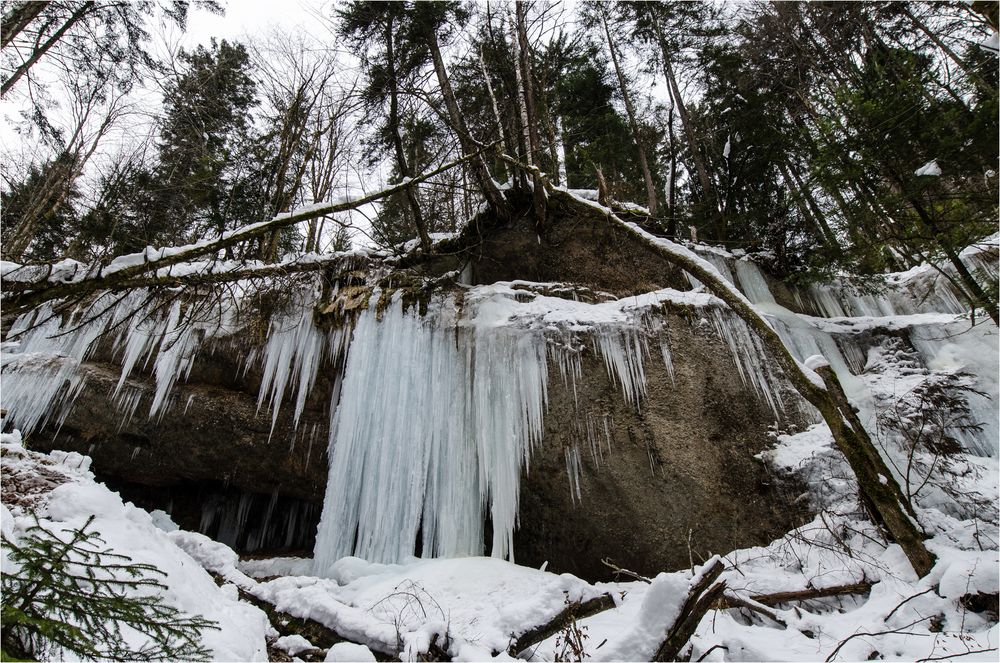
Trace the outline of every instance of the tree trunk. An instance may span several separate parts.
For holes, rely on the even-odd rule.
[[[905,3],[901,4],[903,14],[924,34],[978,87],[989,95],[997,96],[997,88],[991,85],[969,66],[927,26],[911,12]]]
[[[653,10],[649,11],[657,37],[663,59],[665,75],[672,100],[677,109],[700,184],[704,193],[709,216],[716,224],[720,240],[726,236],[724,221],[718,208],[717,193],[709,175],[700,145],[694,130],[693,124],[681,95],[672,66],[669,52]]]
[[[398,104],[398,83],[395,63],[394,44],[394,23],[391,17],[386,20],[385,27],[385,39],[390,93],[389,126],[392,136],[393,147],[400,176],[405,180],[411,176],[405,156],[400,129],[400,122]],[[405,194],[412,218],[417,230],[422,249],[426,252],[431,250],[431,242],[425,221],[422,215],[415,188],[408,187]]]
[[[546,623],[530,629],[519,636],[510,645],[507,652],[513,658],[561,631],[569,624],[576,620],[583,619],[617,607],[614,598],[609,594],[603,594],[586,601],[577,601],[571,603]]]
[[[2,26],[0,26],[0,48],[6,48],[20,32],[50,4],[48,1],[19,2],[2,20]]]
[[[0,96],[4,96],[23,75],[76,23],[94,7],[96,3],[92,1],[84,3],[78,7],[57,31],[40,46],[34,50],[27,60],[16,69],[9,79],[0,86]]]
[[[456,132],[464,156],[470,160],[472,169],[478,185],[486,200],[499,219],[508,219],[512,216],[508,203],[494,181],[485,162],[485,160],[471,136],[459,107],[444,64],[436,34],[431,31],[427,39],[427,45],[431,52],[434,69],[445,103],[452,129]]]
[[[975,0],[969,7],[970,11],[982,15],[995,33],[1000,29],[1000,8],[995,0]]]
[[[527,4],[519,1],[515,6],[519,59],[517,66],[520,73],[519,81],[521,86],[520,92],[524,102],[523,110],[527,125],[527,136],[529,143],[529,163],[540,168],[540,140],[537,124],[537,111],[534,101],[526,18]],[[540,236],[546,227],[547,206],[545,188],[538,169],[533,173],[533,183],[532,196],[536,230]]]
[[[676,240],[677,230],[676,207],[676,179],[677,149],[674,128],[674,118],[675,104],[672,104],[669,111],[668,120],[669,150],[669,167],[670,169],[668,183],[668,208],[667,235]]]
[[[44,302],[59,299],[82,298],[101,290],[135,287],[135,281],[150,272],[193,260],[198,257],[215,254],[266,236],[275,231],[314,219],[356,209],[398,193],[417,183],[425,181],[469,161],[482,158],[483,148],[414,177],[408,182],[394,184],[369,195],[308,207],[303,210],[279,215],[266,222],[249,224],[223,234],[216,239],[182,247],[162,253],[156,252],[139,264],[130,265],[105,274],[99,264],[87,268],[87,276],[79,280],[51,282],[45,279],[28,281],[2,280],[5,312],[17,313],[29,310]],[[277,271],[284,270],[288,266],[276,265]],[[196,281],[199,274],[194,274],[189,280]]]
[[[918,576],[926,576],[934,563],[934,558],[923,543],[923,538],[915,523],[915,518],[904,494],[849,403],[833,371],[827,365],[816,369],[825,386],[818,385],[805,373],[806,369],[792,355],[776,332],[746,299],[703,261],[685,248],[665,240],[656,240],[609,214],[610,218],[626,231],[638,236],[669,262],[686,270],[729,306],[755,333],[799,393],[821,413],[839,450],[843,453],[857,478],[863,501],[871,512],[874,522],[882,526],[889,536],[900,545]]]
[[[640,165],[642,171],[647,194],[647,203],[650,215],[655,216],[657,211],[658,202],[656,189],[652,177],[637,118],[628,90],[627,82],[621,69],[617,51],[608,24],[606,11],[602,6],[601,11],[601,17],[609,50],[623,99],[637,151]]]
[[[810,219],[816,227],[828,248],[838,256],[842,253],[835,235],[829,226],[822,211],[791,164],[778,161],[779,169],[792,189],[803,216]]]
[[[674,622],[668,630],[653,657],[652,661],[677,661],[704,616],[722,596],[726,586],[725,581],[716,582],[724,569],[722,562],[716,557],[702,567],[698,581],[690,588]]]
[[[506,134],[492,83],[488,74],[482,51],[480,49],[479,60],[481,70],[491,102],[494,118],[501,141],[506,147],[509,143]],[[507,167],[505,162],[501,161],[501,167],[505,175],[507,174]]]

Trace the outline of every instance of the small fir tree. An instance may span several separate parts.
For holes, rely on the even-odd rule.
[[[2,580],[3,657],[46,659],[60,656],[62,651],[71,652],[83,658],[117,660],[207,660],[211,654],[201,643],[202,630],[219,628],[214,621],[199,617],[187,617],[164,601],[161,591],[167,587],[156,578],[167,574],[148,564],[134,563],[128,556],[112,552],[95,531],[89,531],[93,515],[80,529],[62,529],[62,536],[43,528],[36,521],[17,545],[4,537],[2,542],[9,563]],[[148,641],[139,648],[132,648],[125,637],[126,632],[139,632]],[[142,590],[142,596],[129,595]]]

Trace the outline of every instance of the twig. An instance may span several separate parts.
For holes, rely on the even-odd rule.
[[[962,656],[981,653],[987,653],[993,651],[997,651],[996,647],[986,649],[972,650],[966,652],[954,654],[950,654],[934,657],[930,657],[919,659],[914,663],[922,663],[930,661],[948,660]]]
[[[645,583],[649,584],[653,583],[651,579],[624,568],[618,567],[610,558],[604,558],[600,562],[614,571],[616,575],[624,575]]]
[[[742,608],[762,615],[775,622],[784,628],[787,628],[787,623],[774,612],[758,602],[751,599],[744,599],[734,594],[725,594],[720,602],[725,604],[721,606],[717,604],[712,608]]]
[[[697,659],[697,663],[701,663],[710,653],[716,649],[720,649],[724,650],[728,652],[729,648],[723,645],[719,644],[715,644],[707,650]]]
[[[832,661],[843,647],[851,640],[857,637],[872,637],[896,633],[903,633],[907,635],[924,636],[929,636],[930,634],[907,632],[904,630],[909,628],[920,622],[925,621],[932,617],[928,616],[917,620],[897,629],[888,630],[876,632],[857,632],[849,636],[838,644],[831,654],[825,659],[825,663]]]
[[[516,657],[522,652],[539,643],[563,629],[571,621],[585,618],[616,607],[616,603],[610,594],[603,594],[586,601],[571,603],[546,623],[533,628],[518,636],[508,648],[508,652],[512,657]]]
[[[883,621],[887,622],[898,609],[911,600],[928,593],[934,590],[934,587],[931,587],[923,591],[913,595],[905,599],[900,603],[891,611],[887,614]]]

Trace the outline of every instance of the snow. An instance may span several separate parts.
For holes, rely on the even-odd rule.
[[[580,373],[579,354],[588,340],[602,361],[611,380],[620,387],[623,400],[638,408],[646,394],[645,364],[653,341],[670,376],[673,370],[668,328],[663,321],[652,322],[650,311],[665,304],[681,305],[708,323],[727,344],[743,381],[781,417],[785,403],[757,338],[738,317],[725,311],[712,295],[665,290],[595,304],[538,294],[543,284],[501,283],[467,289],[460,310],[447,295],[431,299],[426,316],[404,308],[399,297],[380,315],[372,308],[358,316],[348,348],[339,403],[332,403],[329,445],[330,471],[317,539],[314,574],[327,576],[334,561],[350,554],[381,563],[403,563],[421,540],[421,557],[481,555],[487,514],[493,531],[490,555],[515,560],[512,539],[517,520],[520,480],[541,437],[547,394],[549,359],[558,367],[563,382],[574,389]],[[566,449],[567,480],[574,499],[579,499],[580,449]],[[588,421],[586,435],[595,458],[604,454],[600,423]]]
[[[295,656],[300,653],[314,648],[312,644],[305,638],[296,634],[278,637],[273,646],[283,651],[291,656]],[[373,655],[371,659],[363,659],[361,658],[349,660],[375,660]]]
[[[46,526],[81,523],[90,512],[114,546],[169,572],[170,599],[185,610],[209,616],[224,625],[210,643],[219,659],[259,659],[268,627],[259,610],[239,600],[237,588],[278,604],[280,609],[327,625],[360,645],[334,647],[327,656],[351,658],[376,651],[413,660],[437,641],[457,660],[483,660],[505,652],[511,637],[547,620],[570,602],[610,592],[618,607],[586,620],[588,660],[640,660],[650,657],[694,577],[690,571],[659,574],[651,583],[589,584],[577,578],[515,566],[512,544],[522,477],[540,440],[551,369],[574,390],[585,348],[593,348],[624,401],[641,408],[651,350],[672,377],[671,329],[660,307],[682,308],[694,324],[713,331],[724,343],[745,386],[770,406],[779,426],[796,406],[756,335],[714,295],[665,289],[619,300],[592,293],[582,302],[568,285],[509,282],[463,289],[460,303],[447,293],[431,298],[426,316],[405,308],[399,296],[379,312],[377,291],[353,324],[328,332],[312,317],[319,291],[306,282],[292,306],[269,317],[267,340],[246,361],[261,365],[263,378],[257,401],[276,417],[284,397],[294,398],[296,421],[319,374],[344,361],[342,389],[331,396],[330,474],[314,559],[239,560],[231,548],[180,528],[165,513],[146,514],[91,480],[85,455],[54,452],[44,460],[73,480],[50,491],[43,516]],[[855,483],[825,424],[775,432],[775,447],[758,455],[776,473],[794,473],[805,488],[790,500],[822,511],[815,519],[767,546],[727,552],[725,581],[742,596],[867,580],[878,582],[867,598],[823,599],[796,610],[775,608],[788,629],[735,610],[715,611],[692,638],[692,661],[719,645],[705,660],[821,660],[856,632],[837,654],[837,659],[865,659],[876,650],[886,658],[908,659],[996,647],[997,626],[958,603],[970,591],[996,592],[997,561],[997,332],[989,320],[973,325],[953,293],[929,267],[887,276],[883,292],[862,295],[843,280],[793,292],[798,305],[825,318],[789,310],[752,258],[701,245],[687,248],[633,228],[640,236],[718,275],[719,286],[748,304],[775,329],[808,378],[823,385],[813,370],[827,364],[835,371],[898,481],[905,483],[909,469],[900,438],[879,428],[877,413],[904,407],[923,384],[954,377],[978,391],[967,396],[971,415],[985,430],[959,436],[964,448],[913,500],[938,562],[930,577],[916,580],[900,550],[859,517]],[[62,418],[87,380],[79,367],[108,328],[123,367],[114,401],[130,417],[138,403],[128,381],[135,369],[152,367],[156,390],[149,416],[165,416],[173,390],[208,343],[239,331],[240,321],[213,311],[151,305],[141,290],[120,303],[108,294],[64,320],[45,307],[18,319],[0,357],[4,372],[3,405],[26,432]],[[607,419],[578,422],[595,456],[612,453]],[[995,273],[996,235],[961,255],[970,265]],[[580,499],[581,445],[565,449],[567,485],[574,500]],[[28,457],[17,434],[3,434],[4,466]],[[23,531],[25,515],[5,506],[0,514],[5,535]],[[532,652],[533,659],[554,659],[558,653],[553,637]],[[914,455],[918,480],[934,460],[922,451]],[[121,266],[167,254],[149,250],[120,262]],[[288,635],[281,642],[289,651],[309,643]],[[944,630],[932,630],[927,616],[940,616]],[[482,548],[487,523],[494,532],[490,547]],[[71,279],[77,268],[67,265],[56,271]],[[225,580],[218,588],[203,568]],[[936,586],[896,610],[901,601]],[[4,263],[3,276],[21,268]],[[127,314],[142,311],[133,325]]]
[[[824,356],[816,354],[818,355],[811,355],[804,360],[804,365],[808,368],[815,371],[817,369],[830,366],[829,361]]]
[[[61,452],[45,456],[24,451],[17,433],[2,436],[4,473],[46,463],[71,480],[49,492],[41,521],[45,527],[79,526],[91,513],[102,536],[117,550],[167,571],[168,599],[184,611],[218,620],[222,629],[205,634],[216,660],[263,660],[265,638],[273,633],[261,611],[238,598],[237,587],[296,617],[313,619],[354,642],[337,644],[326,653],[327,660],[373,660],[373,651],[415,661],[436,641],[457,661],[503,659],[511,638],[551,619],[570,602],[587,600],[606,592],[616,599],[617,607],[577,622],[585,638],[585,661],[648,660],[673,622],[687,592],[713,558],[698,569],[658,574],[649,585],[638,582],[589,584],[577,578],[518,566],[496,558],[410,559],[401,564],[378,564],[351,556],[330,563],[328,578],[309,577],[308,560],[240,560],[232,550],[199,534],[177,530],[166,533],[156,523],[164,521],[130,505],[92,479],[86,456]],[[897,545],[887,545],[869,523],[857,519],[856,491],[825,425],[817,424],[802,432],[779,436],[779,445],[761,458],[781,471],[793,471],[806,480],[810,498],[823,514],[766,546],[726,552],[722,558],[728,591],[744,596],[833,586],[865,580],[875,583],[869,596],[825,599],[772,608],[789,628],[735,609],[715,611],[702,621],[691,641],[690,658],[696,660],[718,645],[704,660],[824,660],[837,651],[837,660],[865,660],[876,650],[886,658],[913,660],[938,655],[959,655],[970,660],[992,660],[996,652],[966,653],[995,648],[999,632],[994,622],[963,607],[962,597],[973,592],[995,592],[999,582],[996,519],[957,518],[925,504],[917,508],[932,537],[927,544],[939,559],[928,578],[916,579]],[[982,471],[962,471],[962,492],[985,491],[985,499],[996,502],[996,459],[968,459],[981,464]],[[908,374],[887,356],[877,360],[884,377],[873,386],[883,392]],[[17,535],[31,520],[4,504],[0,519],[5,535]],[[559,652],[555,635],[531,650],[528,660],[553,660]],[[292,654],[312,645],[302,636],[284,635],[273,644]],[[203,568],[224,579],[219,588]],[[263,583],[250,576],[273,578]]]
[[[5,477],[12,471],[31,472],[43,464],[63,476],[66,482],[56,486],[45,497],[45,502],[37,512],[39,525],[50,531],[82,527],[91,516],[95,516],[92,527],[115,553],[126,555],[135,563],[149,564],[167,574],[159,581],[166,585],[164,600],[188,615],[200,615],[217,622],[220,629],[203,631],[203,643],[211,652],[215,660],[262,660],[266,658],[265,634],[268,630],[267,617],[261,610],[235,598],[218,586],[204,569],[172,541],[171,536],[156,527],[150,514],[122,501],[118,495],[93,480],[93,476],[87,469],[90,459],[76,454],[54,454],[48,457],[26,451],[4,440],[3,461]],[[3,517],[5,535],[16,541],[36,520],[21,508],[5,505]],[[129,645],[136,647],[142,644],[137,633],[125,630],[124,635]],[[129,590],[137,597],[140,590]]]
[[[324,661],[351,662],[358,663],[373,662],[377,660],[375,656],[367,646],[344,642],[333,645],[329,650]]]
[[[935,160],[928,162],[913,172],[917,176],[940,176],[943,172]]]
[[[380,565],[349,557],[339,561],[333,569],[333,579],[303,578],[279,578],[256,586],[252,591],[294,616],[313,619],[376,651],[393,652],[401,644],[407,661],[425,651],[436,634],[443,643],[446,635],[460,660],[482,660],[507,649],[511,638],[551,619],[570,601],[582,601],[598,596],[603,590],[570,575],[558,575],[515,565],[495,558],[471,557],[445,560],[417,560],[401,565]]]

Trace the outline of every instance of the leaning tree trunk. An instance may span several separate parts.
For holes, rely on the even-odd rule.
[[[27,1],[19,3],[4,16],[0,28],[0,47],[4,48],[8,46],[26,26],[43,11],[50,2],[44,1]]]
[[[977,87],[988,95],[997,96],[997,89],[995,85],[991,85],[971,67],[940,38],[904,4],[901,4],[902,12],[911,22],[915,26],[957,66]]]
[[[471,136],[459,106],[447,73],[436,34],[431,30],[427,38],[427,45],[431,53],[436,77],[444,100],[450,123],[458,138],[464,157],[468,158],[478,185],[488,204],[500,219],[509,219],[511,215],[509,204],[492,177],[477,144]]]
[[[501,143],[508,149],[510,149],[510,145],[505,131],[496,96],[485,62],[481,48],[478,56],[480,67],[490,100],[494,118]],[[506,163],[501,161],[501,167],[506,176],[507,170]]]
[[[642,171],[647,194],[647,202],[650,215],[655,217],[658,205],[657,194],[648,161],[634,107],[629,94],[626,80],[621,68],[616,48],[608,25],[606,11],[602,8],[601,17],[613,65],[623,99],[637,151],[640,166]]]
[[[18,67],[12,74],[0,87],[0,96],[5,95],[28,70],[43,56],[47,53],[50,48],[64,36],[67,31],[94,7],[96,3],[91,1],[81,4],[56,32],[42,44],[33,50],[28,59]]]
[[[669,262],[682,268],[708,287],[713,294],[723,300],[757,335],[798,392],[818,410],[829,427],[838,449],[843,453],[855,474],[863,500],[874,520],[900,545],[918,576],[927,576],[934,563],[934,558],[924,544],[922,535],[915,523],[915,515],[904,494],[849,403],[836,376],[827,364],[816,369],[824,385],[817,384],[807,373],[808,369],[795,360],[778,335],[743,295],[721,277],[713,267],[687,249],[668,240],[658,240],[610,215],[613,220],[625,230],[638,236]]]

